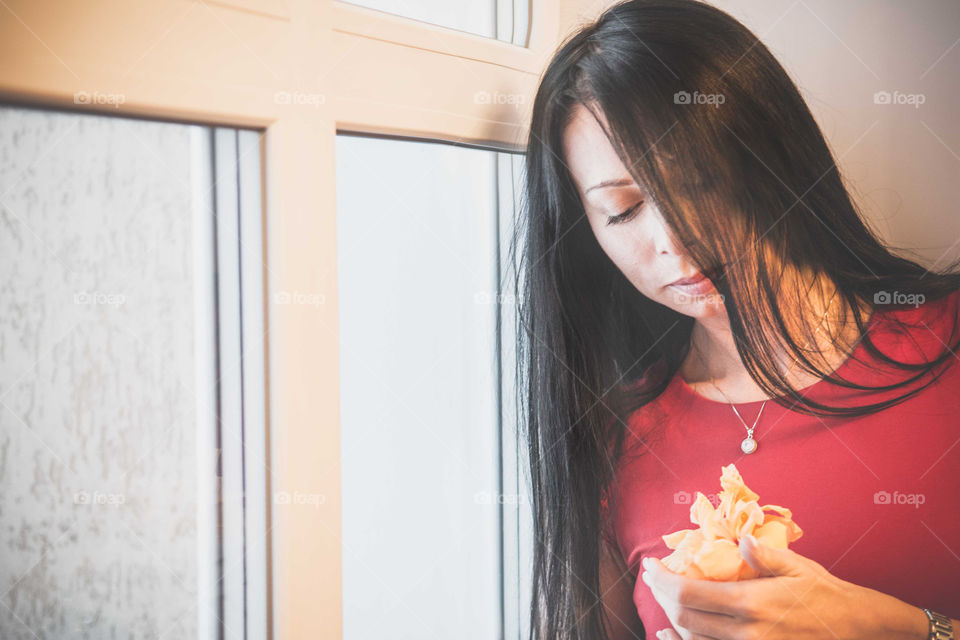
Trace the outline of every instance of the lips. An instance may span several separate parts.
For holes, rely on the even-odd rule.
[[[703,273],[698,273],[694,276],[677,280],[666,286],[687,286],[694,285],[704,280],[706,277]]]

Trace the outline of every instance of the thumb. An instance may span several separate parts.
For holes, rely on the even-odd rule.
[[[750,567],[754,569],[760,576],[791,576],[800,575],[802,568],[800,556],[791,550],[775,548],[762,543],[749,534],[740,539],[739,547],[741,555]]]

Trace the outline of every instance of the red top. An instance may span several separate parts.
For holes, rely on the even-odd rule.
[[[758,503],[788,507],[804,533],[789,548],[816,561],[843,580],[888,594],[907,602],[960,620],[960,366],[950,366],[937,381],[910,399],[872,415],[849,418],[817,418],[792,411],[768,401],[754,432],[759,447],[749,455],[739,449],[747,431],[729,405],[700,396],[677,374],[657,399],[631,415],[627,423],[634,435],[654,429],[660,434],[644,444],[629,434],[618,475],[619,487],[614,490],[614,532],[617,545],[636,581],[633,598],[649,639],[671,623],[639,575],[640,560],[649,554],[661,559],[670,553],[660,535],[695,526],[689,520],[691,503],[699,490],[717,505],[722,465],[735,463],[746,485],[760,496]],[[870,335],[880,350],[903,361],[923,362],[923,354],[934,357],[958,338],[950,334],[960,306],[960,291],[915,308],[875,310],[868,324]],[[836,373],[856,382],[876,384],[897,379],[889,372],[882,374],[861,341]],[[861,395],[821,380],[802,391],[808,397],[843,407],[897,396],[896,391]],[[762,403],[758,401],[736,404],[743,419],[752,425]],[[887,321],[893,315],[918,324],[906,335]]]

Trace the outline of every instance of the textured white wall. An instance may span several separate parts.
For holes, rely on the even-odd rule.
[[[196,634],[196,420],[192,390],[194,366],[190,135],[189,126],[0,107],[0,444],[0,638],[188,638]]]

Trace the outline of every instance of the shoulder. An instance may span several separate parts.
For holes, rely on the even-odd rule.
[[[920,293],[914,294],[895,292],[892,298],[889,294],[885,297],[878,296],[875,300],[876,309],[884,316],[896,318],[910,323],[936,323],[947,319],[954,320],[960,316],[960,289],[946,293],[936,298],[930,298]]]
[[[627,397],[622,405],[623,411],[620,415],[620,422],[624,432],[624,446],[622,452],[628,459],[644,452],[663,436],[669,422],[680,414],[673,377],[666,378],[667,373],[661,367],[647,373],[623,390]]]
[[[945,348],[951,348],[960,336],[960,288],[934,299],[928,299],[921,294],[900,294],[900,298],[892,297],[875,299],[874,315],[876,319],[872,324],[870,335],[872,341],[890,355],[899,359],[919,363],[938,357]]]

